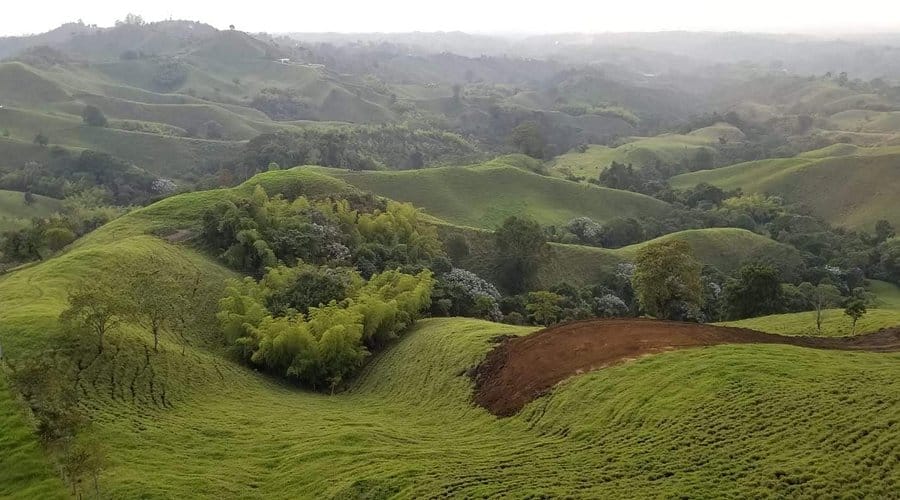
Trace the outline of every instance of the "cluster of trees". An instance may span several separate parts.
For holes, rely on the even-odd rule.
[[[71,289],[68,298],[68,307],[60,314],[60,322],[68,334],[82,343],[92,338],[101,354],[104,350],[109,336],[126,323],[139,325],[152,335],[154,351],[158,351],[161,336],[168,331],[181,340],[183,352],[188,344],[189,332],[202,328],[211,317],[218,292],[213,288],[214,284],[202,279],[200,272],[173,268],[157,258],[150,257],[138,266],[123,267],[116,272],[104,274],[90,280],[84,280]]]
[[[265,171],[272,162],[284,166],[307,165],[316,165],[357,170],[420,168],[428,164],[463,163],[480,159],[480,154],[476,148],[458,135],[443,131],[415,129],[400,125],[382,125],[376,126],[306,128],[299,132],[282,132],[263,134],[251,140],[246,146],[241,159],[231,167],[239,177],[247,178],[260,171]]]
[[[240,358],[246,362],[317,390],[328,389],[332,391],[358,369],[370,353],[382,347],[412,325],[419,314],[430,306],[434,278],[428,269],[414,275],[392,270],[376,274],[366,281],[354,270],[318,268],[313,266],[302,265],[291,268],[281,266],[270,269],[260,281],[249,278],[229,281],[218,314],[226,339]]]
[[[393,202],[382,202],[370,197],[312,200],[302,196],[290,201],[279,195],[270,198],[262,187],[257,186],[250,197],[221,203],[204,215],[201,240],[230,266],[251,275],[260,276],[269,268],[281,262],[290,265],[300,262],[316,264],[353,265],[366,277],[387,269],[403,268],[414,271],[428,266],[432,260],[443,256],[443,250],[435,228],[421,220],[420,214],[412,205]]]
[[[33,161],[26,163],[23,167],[0,171],[0,189],[30,192],[56,198],[62,198],[97,186],[107,192],[112,204],[120,205],[143,204],[160,194],[154,187],[156,177],[133,165],[111,155],[86,149],[75,156],[65,149],[55,147],[50,149],[50,153],[46,161],[40,163]]]
[[[67,197],[64,201],[62,211],[48,217],[33,219],[30,226],[17,230],[6,231],[0,235],[0,262],[24,262],[43,259],[65,247],[79,237],[95,229],[122,214],[124,209],[110,205],[104,191],[95,188]],[[24,196],[26,203],[34,196],[26,192]]]

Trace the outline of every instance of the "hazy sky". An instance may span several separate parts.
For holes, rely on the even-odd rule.
[[[238,29],[255,32],[322,31],[354,32],[441,31],[457,30],[484,33],[592,32],[684,30],[787,32],[833,32],[900,31],[900,0],[739,0],[552,0],[539,2],[502,0],[460,0],[441,2],[422,0],[297,0],[286,2],[267,0],[242,1],[226,0],[154,0],[129,2],[89,0],[7,1],[0,11],[0,35],[44,32],[65,22],[81,19],[86,23],[108,26],[131,10],[150,22],[169,18],[199,20],[223,29],[233,23]]]

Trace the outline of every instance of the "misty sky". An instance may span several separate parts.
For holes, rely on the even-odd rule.
[[[221,29],[233,23],[239,30],[277,32],[300,31],[313,32],[336,31],[344,32],[459,31],[490,33],[598,32],[686,30],[828,33],[848,33],[900,31],[900,0],[874,0],[837,1],[831,0],[679,0],[555,0],[539,2],[523,1],[461,0],[442,2],[403,0],[313,0],[284,2],[261,0],[248,2],[188,0],[159,0],[130,2],[85,0],[79,1],[50,0],[46,1],[6,2],[0,13],[0,36],[44,32],[63,23],[82,19],[85,23],[110,26],[130,10],[151,22],[171,18],[203,21]]]

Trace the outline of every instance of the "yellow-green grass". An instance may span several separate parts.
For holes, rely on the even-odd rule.
[[[676,165],[686,159],[691,161],[700,150],[706,149],[712,152],[711,145],[718,141],[711,136],[712,131],[701,129],[689,135],[665,134],[653,137],[635,137],[627,139],[628,142],[617,147],[611,147],[599,145],[592,145],[583,153],[573,151],[557,157],[548,164],[548,168],[552,175],[559,177],[575,176],[589,178],[597,178],[601,170],[605,169],[614,161],[632,165],[638,169],[659,162],[664,165]]]
[[[896,168],[900,160],[900,152],[894,147],[861,150],[857,155],[817,158],[812,155],[783,159],[772,159],[743,163],[721,168],[679,175],[671,180],[673,187],[684,189],[705,182],[730,190],[739,188],[748,193],[762,193],[782,196],[788,202],[802,203],[831,223],[853,228],[870,229],[878,219],[886,219],[895,225],[900,225],[900,197],[895,186],[900,185],[900,169]]]
[[[0,498],[67,498],[62,481],[55,474],[43,451],[35,438],[33,426],[26,417],[27,412],[24,403],[17,398],[10,387],[3,364],[0,361]]]
[[[622,496],[800,497],[831,493],[887,497],[900,486],[900,470],[892,443],[897,442],[896,409],[900,394],[900,354],[844,353],[771,345],[734,345],[669,352],[572,378],[509,419],[498,419],[471,403],[472,383],[465,373],[482,359],[498,335],[522,335],[534,330],[467,319],[427,319],[370,362],[346,392],[331,396],[302,391],[229,361],[216,338],[192,331],[183,356],[181,341],[166,332],[158,354],[149,349],[150,333],[131,325],[112,334],[104,354],[83,358],[76,388],[93,423],[91,431],[107,449],[107,468],[100,479],[101,494],[114,498],[260,498],[545,496],[590,498]],[[331,189],[340,184],[304,169],[270,172],[239,188],[176,196],[124,216],[77,242],[60,256],[0,277],[0,340],[15,359],[37,354],[54,345],[57,315],[64,306],[66,289],[81,278],[118,272],[121,265],[139,265],[153,255],[162,270],[197,268],[204,280],[220,280],[232,274],[191,247],[170,244],[145,233],[199,225],[197,214],[221,199],[249,191],[256,180],[274,188]],[[48,477],[40,476],[10,496],[26,498],[52,490]]]
[[[828,309],[823,312],[823,320],[821,333],[817,331],[814,311],[773,315],[723,323],[724,325],[743,327],[761,331],[786,335],[818,335],[831,337],[852,335],[852,320],[844,314],[843,309]],[[872,332],[884,328],[900,326],[900,310],[894,309],[869,309],[866,315],[858,321],[856,333]]]
[[[361,188],[395,200],[409,202],[446,221],[460,225],[492,229],[500,225],[505,218],[514,215],[529,215],[543,225],[564,224],[575,217],[586,216],[599,221],[605,221],[618,216],[636,217],[662,215],[668,206],[663,202],[640,194],[579,184],[536,174],[518,167],[524,160],[518,156],[500,158],[481,165],[466,167],[448,167],[403,171],[353,172],[331,169],[320,170]]]
[[[24,193],[14,191],[0,190],[0,232],[24,227],[29,224],[32,218],[39,217],[46,217],[58,211],[61,207],[61,201],[59,200],[39,195],[34,195],[34,201],[30,204],[25,204]]]

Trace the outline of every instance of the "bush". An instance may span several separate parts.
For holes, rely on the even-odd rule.
[[[101,110],[95,106],[91,105],[86,105],[82,112],[82,118],[84,123],[89,126],[98,127],[106,127],[108,124],[108,120]]]

